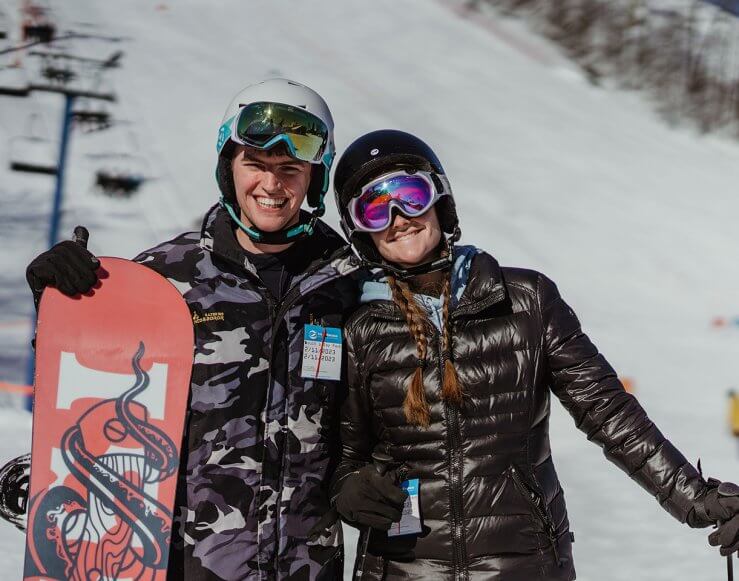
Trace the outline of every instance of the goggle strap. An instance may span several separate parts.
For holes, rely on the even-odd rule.
[[[451,195],[451,186],[449,181],[445,174],[438,174],[434,172],[431,175],[432,179],[439,190],[438,194],[444,194]],[[440,183],[441,187],[438,187]]]

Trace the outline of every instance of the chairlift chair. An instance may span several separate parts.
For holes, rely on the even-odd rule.
[[[54,38],[56,30],[54,25],[50,23],[38,23],[27,21],[22,25],[22,37],[25,42],[38,42],[45,43],[49,42]]]
[[[9,37],[10,24],[8,18],[6,14],[3,10],[0,10],[0,39],[5,39]]]
[[[130,197],[136,193],[145,180],[144,176],[110,173],[106,170],[99,170],[96,174],[95,184],[104,195],[115,198],[126,198]]]
[[[77,74],[70,66],[63,64],[57,64],[56,62],[45,60],[41,68],[41,74],[44,78],[52,83],[57,83],[61,85],[66,85],[77,78]]]
[[[26,70],[19,66],[11,66],[0,69],[0,95],[23,97],[28,95],[30,91],[30,87]]]
[[[58,144],[54,141],[45,136],[42,120],[38,113],[34,113],[29,118],[26,134],[13,138],[10,143],[10,169],[14,171],[52,175],[56,175],[58,171],[57,162]]]
[[[11,140],[10,147],[10,169],[14,171],[32,173],[36,173],[50,175],[56,175],[58,170],[56,159],[56,153],[53,141],[39,137],[19,136]]]
[[[65,86],[67,84],[76,78],[76,73],[67,67],[59,67],[52,65],[48,65],[42,68],[42,76],[53,83],[58,83]]]
[[[72,115],[76,127],[85,133],[103,130],[112,126],[112,122],[111,115],[103,104],[96,106],[88,99],[79,98],[73,106]]]
[[[56,28],[52,20],[49,16],[49,8],[48,3],[40,3],[24,2],[22,9],[24,17],[22,28],[22,32],[23,40],[31,42],[36,41],[44,43],[51,41],[54,37],[56,32]]]
[[[128,198],[136,193],[147,179],[146,174],[146,163],[144,157],[123,153],[121,154],[111,154],[103,156],[111,160],[106,166],[96,171],[95,178],[95,185],[102,194],[115,198]]]

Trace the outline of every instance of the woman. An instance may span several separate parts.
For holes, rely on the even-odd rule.
[[[335,190],[345,232],[363,261],[380,271],[363,285],[362,308],[348,321],[345,332],[348,367],[348,394],[342,409],[343,458],[334,478],[332,494],[337,510],[350,524],[372,528],[367,556],[358,555],[364,578],[410,579],[575,580],[569,528],[564,498],[551,457],[548,435],[549,399],[552,391],[573,416],[578,427],[603,448],[606,455],[653,495],[671,515],[695,528],[722,523],[709,539],[727,554],[737,549],[739,492],[733,484],[706,480],[660,432],[634,398],[624,390],[613,369],[584,334],[574,312],[560,296],[554,283],[542,274],[526,269],[500,267],[492,256],[471,246],[454,246],[460,232],[450,185],[434,152],[418,138],[400,131],[382,130],[360,137],[345,151],[336,169]],[[397,481],[419,478],[421,533],[388,537],[385,531],[399,518],[405,495],[398,490]],[[372,454],[389,454],[393,465],[373,465]]]

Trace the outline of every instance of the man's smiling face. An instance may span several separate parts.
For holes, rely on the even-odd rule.
[[[296,224],[299,219],[299,211],[307,192],[311,177],[311,164],[293,158],[283,151],[271,152],[240,145],[236,147],[232,163],[233,177],[237,201],[241,210],[241,219],[246,223],[266,232],[275,232]]]

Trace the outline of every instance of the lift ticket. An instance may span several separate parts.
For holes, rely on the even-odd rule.
[[[412,534],[417,534],[421,532],[421,521],[419,505],[419,479],[411,479],[401,483],[401,488],[408,493],[408,497],[405,502],[402,515],[400,521],[392,524],[387,534],[388,537],[398,536]]]
[[[332,380],[341,380],[342,336],[341,329],[307,324],[304,328],[304,343],[301,374],[302,378]]]

